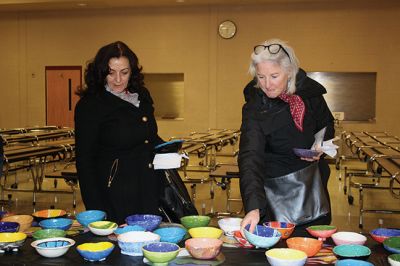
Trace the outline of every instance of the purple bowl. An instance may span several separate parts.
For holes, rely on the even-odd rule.
[[[19,223],[15,222],[0,222],[0,231],[1,233],[10,232],[17,232],[19,228]]]
[[[137,225],[143,227],[147,231],[152,231],[157,228],[160,224],[162,220],[162,217],[157,215],[145,214],[134,214],[136,215],[131,215],[126,218],[125,220],[128,225]]]
[[[293,148],[294,153],[299,157],[306,158],[311,158],[319,155],[319,152],[314,150],[307,149]]]

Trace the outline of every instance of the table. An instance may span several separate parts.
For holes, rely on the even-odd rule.
[[[72,237],[76,242],[74,246],[70,248],[66,254],[58,258],[47,258],[40,256],[30,244],[33,238],[28,238],[24,244],[18,252],[0,254],[0,265],[66,265],[70,266],[87,264],[76,250],[76,246],[82,243],[91,242],[110,241],[107,237],[94,236],[91,232],[89,232]],[[234,248],[222,247],[222,253],[225,258],[225,262],[221,265],[239,265],[262,266],[269,265],[265,256],[265,249],[252,249]],[[92,265],[148,265],[143,262],[143,257],[134,257],[121,254],[117,242],[113,242],[115,247],[112,253],[105,261],[89,263]],[[372,253],[368,261],[372,263],[376,266],[388,266],[387,257],[390,254],[383,248],[382,244],[377,243],[368,236],[367,246],[371,249]],[[292,236],[310,236],[305,232],[295,231]],[[281,239],[275,247],[286,247],[285,241]],[[317,265],[315,264],[305,264],[308,265]]]

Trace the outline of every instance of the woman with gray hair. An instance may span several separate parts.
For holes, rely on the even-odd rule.
[[[292,48],[283,41],[278,39],[272,39],[254,47],[249,70],[254,79],[243,89],[246,102],[243,107],[240,145],[238,161],[240,173],[240,188],[246,214],[241,225],[242,229],[246,227],[252,232],[257,224],[268,221],[277,221],[294,223],[298,226],[308,226],[312,224],[329,224],[331,220],[329,197],[327,187],[330,172],[329,167],[320,150],[309,156],[296,155],[293,150],[297,148],[308,149],[314,144],[314,135],[322,129],[326,130],[324,139],[330,139],[334,137],[334,119],[323,97],[326,92],[325,88],[320,84],[306,75],[305,71],[299,68],[299,63]]]

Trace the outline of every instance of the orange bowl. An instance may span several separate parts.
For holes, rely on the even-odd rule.
[[[265,222],[263,225],[270,228],[278,230],[281,234],[281,239],[287,239],[293,232],[295,228],[295,224],[287,222],[271,221],[269,222]]]
[[[315,238],[299,237],[292,237],[294,238],[287,239],[286,242],[287,246],[290,248],[302,251],[306,253],[308,257],[311,257],[316,255],[322,247],[323,243],[321,240],[313,239]]]
[[[19,231],[19,232],[23,232],[30,228],[32,224],[33,220],[33,217],[30,215],[10,215],[12,216],[8,216],[2,219],[3,222],[16,222],[20,224]]]

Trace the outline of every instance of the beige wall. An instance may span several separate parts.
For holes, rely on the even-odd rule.
[[[1,79],[0,96],[0,128],[45,124],[45,66],[74,65],[84,65],[89,58],[93,57],[99,47],[115,40],[124,40],[137,54],[146,73],[185,73],[185,113],[183,121],[159,121],[160,134],[165,138],[174,135],[211,128],[239,128],[241,119],[241,107],[243,103],[242,88],[250,78],[247,73],[250,54],[254,45],[269,38],[276,37],[286,40],[294,47],[302,67],[308,71],[377,72],[376,123],[345,123],[345,130],[384,130],[400,135],[400,117],[398,79],[400,75],[400,18],[400,3],[389,1],[379,1],[379,5],[364,3],[362,7],[349,5],[337,7],[326,4],[288,5],[282,6],[278,4],[254,6],[172,8],[83,11],[77,12],[38,12],[15,14],[1,14],[0,19],[0,75]],[[234,39],[226,40],[217,37],[218,23],[225,19],[231,19],[237,24],[238,32]]]

